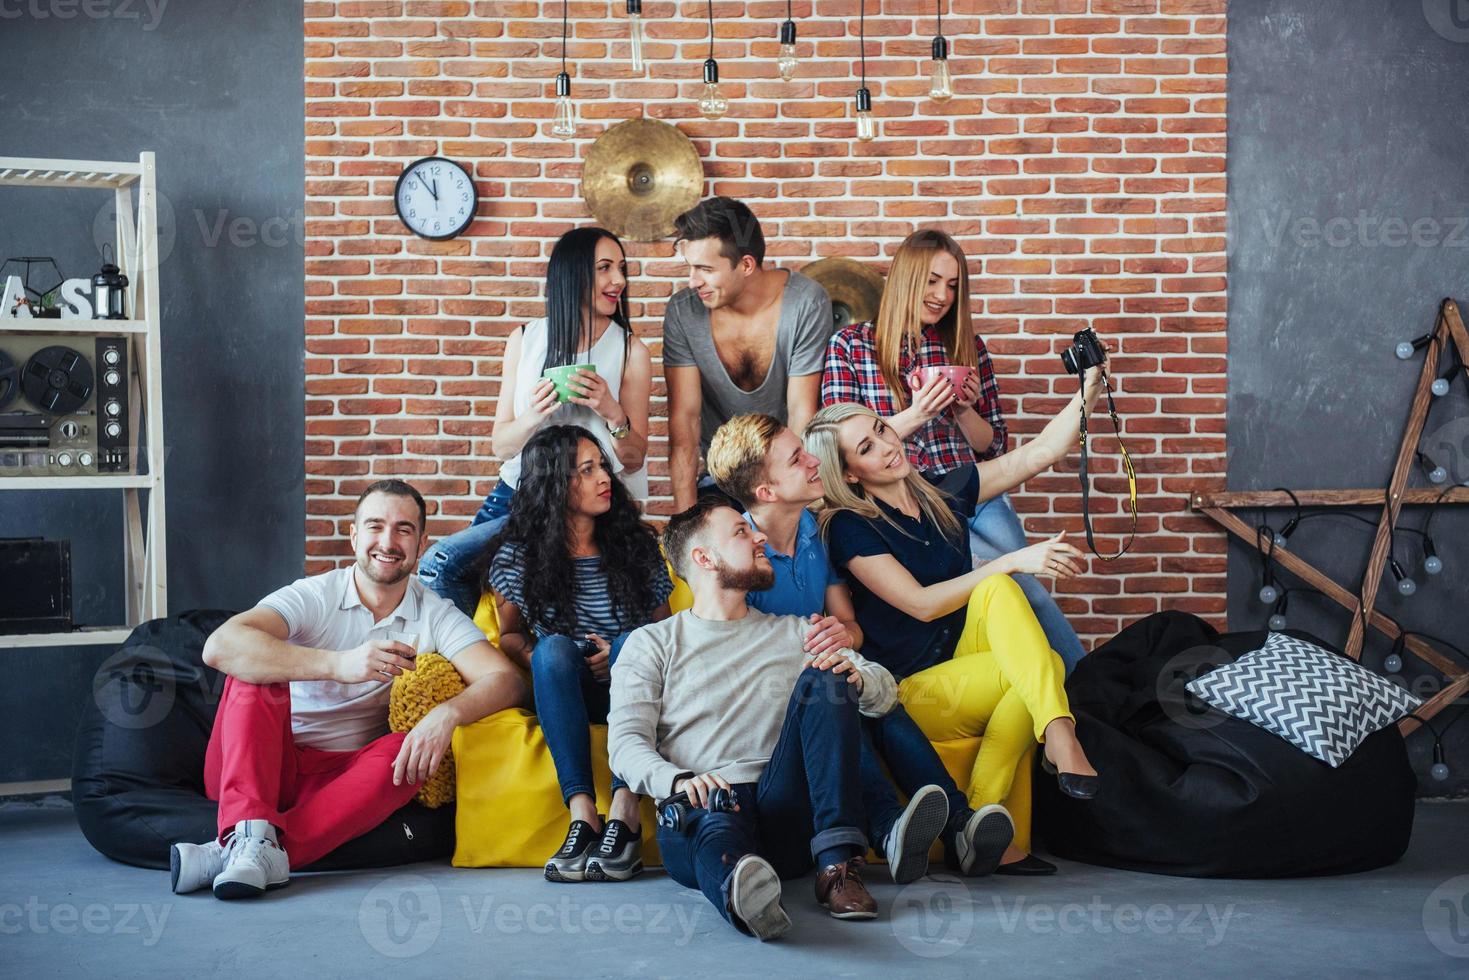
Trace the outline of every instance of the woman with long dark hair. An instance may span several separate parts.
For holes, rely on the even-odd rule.
[[[551,881],[626,880],[642,870],[638,797],[614,775],[612,804],[604,827],[595,802],[589,725],[607,721],[610,672],[625,637],[634,628],[668,617],[667,599],[672,589],[656,536],[616,475],[608,455],[589,430],[571,424],[542,427],[522,448],[521,486],[511,501],[507,520],[488,546],[488,583],[497,595],[501,649],[532,675],[536,709],[572,820],[564,844],[545,865],[545,877]]]
[[[506,340],[499,397],[491,436],[493,451],[501,461],[498,483],[484,501],[470,527],[434,545],[421,561],[420,578],[471,616],[481,598],[476,570],[486,543],[498,529],[521,482],[523,446],[547,423],[581,425],[605,451],[612,468],[632,496],[640,501],[647,498],[646,455],[652,359],[645,344],[633,334],[628,314],[626,260],[619,238],[605,229],[587,226],[564,233],[552,249],[546,270],[546,315],[513,331]],[[589,364],[596,369],[571,372],[561,385],[547,375],[559,368]]]
[[[910,463],[930,480],[950,490],[962,487],[976,466],[1006,453],[1008,430],[999,403],[999,390],[988,350],[972,323],[967,255],[953,237],[938,229],[919,229],[905,239],[894,254],[876,321],[843,327],[829,342],[822,384],[822,406],[848,402],[862,404],[879,414],[903,442]],[[974,556],[989,561],[1027,547],[1025,529],[1004,492],[983,500],[968,522]],[[1077,634],[1045,586],[1030,575],[1015,576],[1053,648],[1070,671],[1086,652]]]

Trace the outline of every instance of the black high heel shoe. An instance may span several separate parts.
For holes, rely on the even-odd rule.
[[[1014,876],[1024,876],[1028,877],[1053,875],[1057,873],[1057,866],[1037,857],[1032,853],[1021,860],[999,865],[995,870],[994,874]]]
[[[1099,775],[1086,775],[1058,771],[1054,764],[1042,754],[1041,759],[1041,767],[1046,773],[1056,776],[1058,787],[1063,794],[1081,800],[1094,799],[1100,790],[1101,782]]]

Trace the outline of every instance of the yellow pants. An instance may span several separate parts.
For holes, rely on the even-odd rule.
[[[903,679],[899,686],[899,699],[930,741],[983,736],[969,784],[968,801],[974,807],[1003,802],[1009,796],[1018,767],[1031,765],[1031,752],[1043,739],[1044,728],[1056,718],[1072,718],[1064,689],[1064,664],[1050,646],[1019,585],[1007,575],[995,574],[981,581],[969,599],[965,627],[951,659]],[[1016,827],[1016,845],[1029,849],[1029,827]]]

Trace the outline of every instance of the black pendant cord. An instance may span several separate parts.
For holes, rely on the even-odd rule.
[[[709,37],[709,59],[714,61],[714,25],[712,11],[712,0],[707,0],[708,29]]]
[[[568,0],[563,0],[563,26],[561,52],[561,70],[564,75],[566,72],[566,54],[568,27]]]
[[[861,88],[866,89],[865,74],[865,0],[861,0],[859,8],[859,50],[861,77]]]
[[[942,20],[942,4],[943,0],[936,0],[936,29],[938,37],[943,37]]]
[[[787,21],[793,21],[792,10],[792,4],[791,0],[787,0]]]

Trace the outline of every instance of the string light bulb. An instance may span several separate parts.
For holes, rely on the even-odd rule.
[[[634,74],[641,76],[645,74],[645,63],[643,53],[643,47],[644,37],[642,19],[642,0],[626,0],[626,8],[629,24],[629,56],[630,68]]]
[[[1432,538],[1425,534],[1423,540],[1423,546],[1425,555],[1423,566],[1425,573],[1429,575],[1439,575],[1443,569],[1442,559],[1437,555]]]
[[[1271,631],[1282,631],[1288,626],[1286,614],[1288,609],[1288,591],[1282,593],[1274,608],[1273,614],[1269,617],[1268,626]]]
[[[1407,361],[1412,358],[1415,352],[1427,346],[1433,339],[1435,334],[1431,333],[1410,341],[1405,341],[1398,344],[1395,349],[1396,358]]]
[[[1398,592],[1405,597],[1410,597],[1416,593],[1418,587],[1416,582],[1406,574],[1402,567],[1393,557],[1389,562],[1390,570],[1396,581]]]

